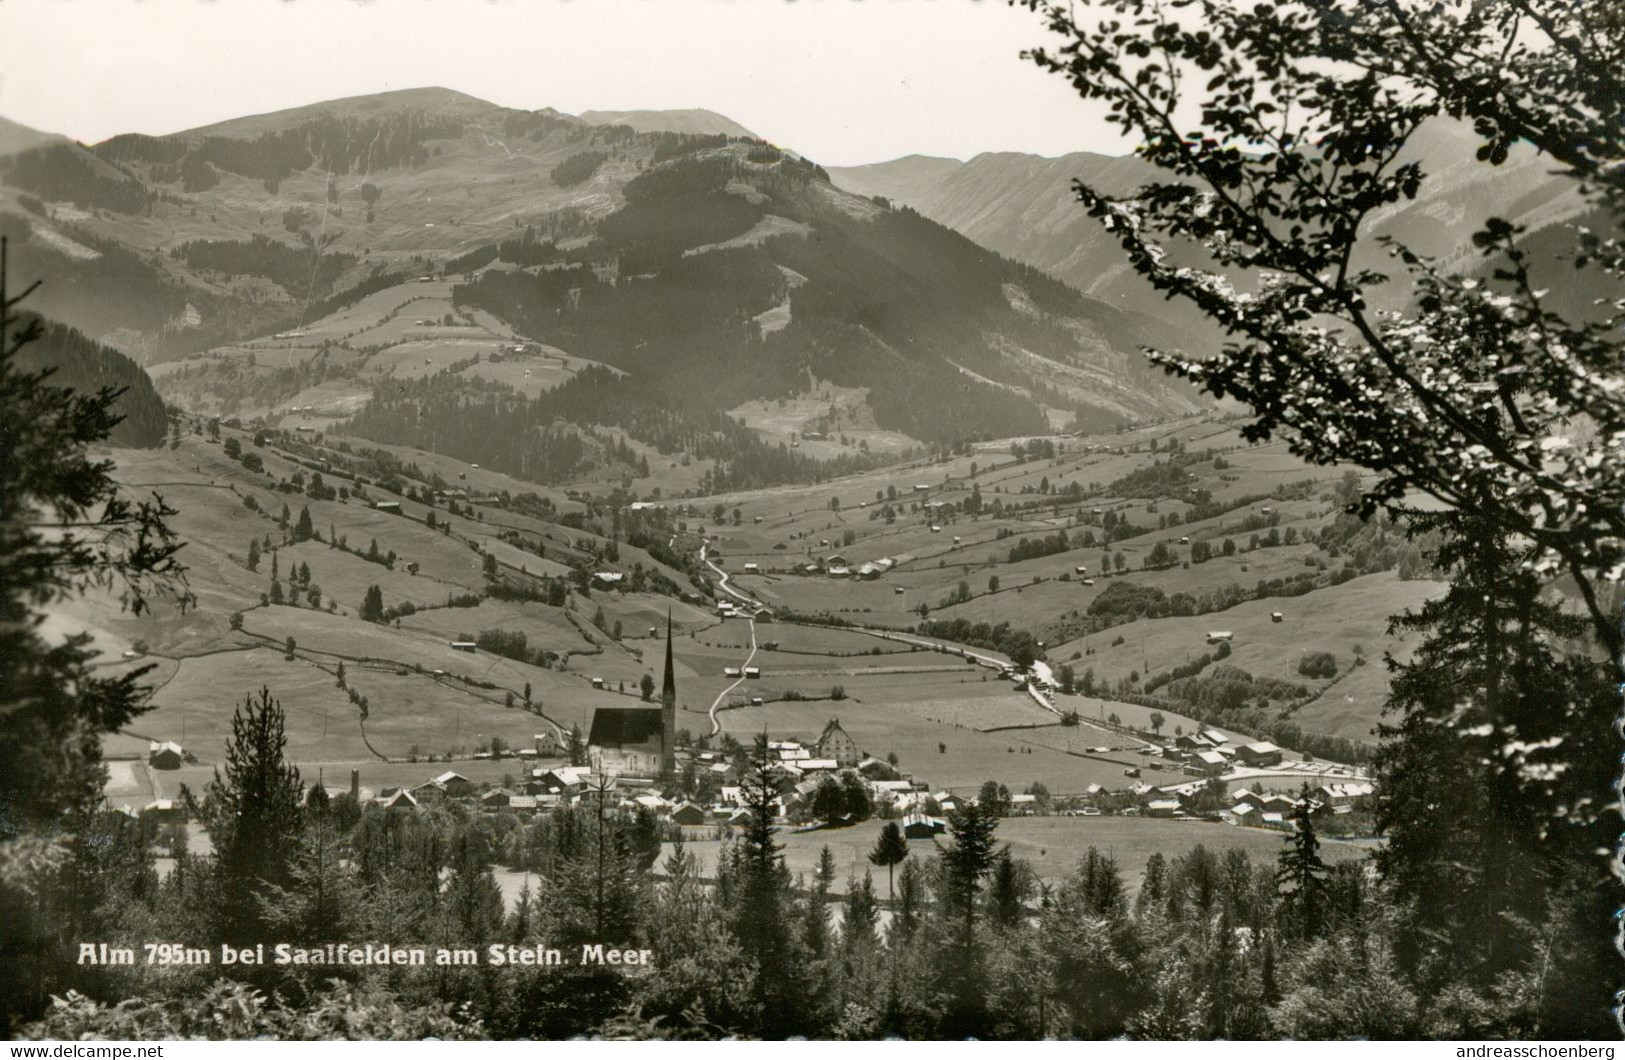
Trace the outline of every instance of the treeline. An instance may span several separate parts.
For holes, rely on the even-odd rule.
[[[807,457],[782,446],[771,446],[721,412],[677,407],[667,395],[647,383],[594,366],[533,399],[507,388],[473,381],[452,389],[438,376],[376,390],[372,401],[349,422],[351,432],[381,442],[408,444],[455,456],[534,482],[555,483],[569,480],[591,466],[589,459],[625,460],[631,472],[647,475],[648,462],[619,439],[599,438],[588,427],[614,427],[665,454],[718,462],[706,472],[706,492],[751,488],[785,482],[814,482],[877,466],[879,459],[845,455],[826,462]]]
[[[40,340],[24,346],[15,363],[23,371],[53,370],[47,385],[87,392],[110,388],[121,391],[113,410],[122,418],[107,436],[117,445],[149,448],[163,445],[168,427],[166,409],[147,372],[121,353],[91,340],[75,329],[58,323],[42,320]],[[25,327],[36,318],[27,313],[19,315],[18,327]]]
[[[303,299],[309,294],[328,293],[336,279],[358,259],[347,253],[306,244],[297,246],[257,234],[246,240],[202,240],[183,243],[171,250],[171,255],[191,267],[231,275],[249,275],[262,277],[276,283],[296,299]]]
[[[313,786],[282,757],[283,713],[267,690],[238,710],[225,766],[194,804],[214,843],[208,855],[191,852],[184,828],[109,812],[87,814],[61,858],[31,860],[25,881],[37,897],[8,919],[15,961],[30,974],[8,978],[6,1004],[19,1038],[289,1037],[614,1038],[1255,1039],[1591,1037],[1610,1033],[1609,944],[1596,933],[1554,965],[1547,952],[1555,939],[1583,939],[1588,916],[1608,906],[1600,896],[1550,908],[1526,940],[1452,939],[1453,961],[1430,960],[1427,925],[1391,871],[1375,878],[1360,860],[1328,864],[1308,802],[1298,805],[1277,855],[1255,858],[1240,848],[1151,854],[1134,885],[1111,854],[1089,847],[1061,879],[1045,883],[998,835],[1007,797],[994,782],[948,820],[948,836],[923,848],[905,840],[895,821],[871,826],[873,870],[843,878],[827,845],[811,874],[791,877],[771,811],[791,783],[775,769],[764,738],[743,752],[743,826],[704,859],[648,811],[625,812],[591,798],[532,817],[431,806],[395,814]],[[345,962],[218,966],[80,965],[76,939],[140,940],[163,923],[166,943],[209,951],[285,943],[310,953],[359,939],[434,952],[476,946],[475,963],[367,966]],[[576,960],[554,967],[492,964],[489,947],[528,950],[539,944],[579,955],[581,946],[652,950],[655,960],[638,972]],[[510,903],[496,880],[497,867],[526,872],[530,879]],[[853,808],[826,793],[825,817],[840,823]],[[160,876],[153,847],[161,844],[174,867]],[[336,998],[359,1007],[343,1019],[331,1010]],[[1471,920],[1464,906],[1438,928]]]
[[[952,619],[927,619],[914,628],[918,634],[956,643],[985,648],[1003,653],[1009,657],[1017,669],[1026,670],[1034,660],[1043,658],[1044,654],[1031,631],[1013,628],[1005,620],[995,624],[956,618]]]
[[[10,186],[30,191],[48,201],[67,202],[86,210],[104,209],[119,213],[137,214],[147,207],[152,194],[140,180],[73,144],[57,143],[26,151],[0,159],[0,179]]]
[[[610,158],[609,152],[600,151],[584,151],[571,156],[551,169],[549,174],[554,183],[561,188],[571,187],[584,183],[592,178],[604,162]]]
[[[273,192],[280,182],[296,172],[318,166],[334,175],[370,173],[388,169],[423,165],[432,156],[428,141],[460,137],[464,125],[456,119],[433,115],[416,108],[365,118],[324,115],[287,128],[248,137],[118,135],[94,148],[98,156],[113,161],[133,161],[180,167],[183,176],[187,158],[194,158],[215,168],[265,182]]]

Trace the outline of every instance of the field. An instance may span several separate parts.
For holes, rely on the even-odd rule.
[[[1282,847],[1281,833],[1209,823],[1106,816],[1098,817],[1012,817],[999,823],[996,839],[1009,846],[1013,855],[1030,863],[1041,881],[1054,884],[1070,874],[1085,851],[1092,846],[1114,858],[1131,893],[1137,890],[1146,862],[1154,852],[1171,859],[1201,845],[1219,854],[1231,849],[1243,849],[1256,864],[1272,864]],[[886,876],[867,861],[882,825],[873,821],[852,827],[779,833],[790,873],[811,877],[824,846],[829,846],[836,865],[835,893],[845,893],[847,878],[861,878],[865,871],[875,872],[877,889],[885,895]],[[1366,845],[1325,839],[1320,853],[1329,864],[1361,860],[1371,848]],[[685,849],[698,859],[702,876],[713,875],[717,841],[689,841]],[[935,858],[943,840],[910,840],[910,857]]]

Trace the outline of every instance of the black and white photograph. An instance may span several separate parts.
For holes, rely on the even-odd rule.
[[[11,1042],[675,1040],[1571,1043],[1538,1055],[1608,1059],[1625,1033],[1625,726],[1625,2],[1569,0],[0,0],[0,1028]]]

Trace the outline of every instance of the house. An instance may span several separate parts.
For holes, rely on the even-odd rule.
[[[434,778],[431,783],[443,790],[447,796],[455,798],[465,797],[473,793],[473,783],[462,775],[452,771],[447,771]]]
[[[584,790],[591,777],[591,769],[586,766],[558,766],[550,769],[535,769],[532,774],[532,784],[545,791],[551,791],[566,794]]]
[[[620,585],[624,578],[624,572],[606,571],[600,571],[594,573],[593,577],[602,585],[611,587]]]
[[[1037,809],[1037,797],[1030,794],[1013,794],[1010,798],[1010,806],[1012,811],[1018,814],[1030,814]]]
[[[477,653],[477,644],[473,641],[450,641],[447,645],[455,650],[471,653]]]
[[[743,572],[752,573],[760,571],[759,564],[753,562],[748,562],[744,564]]]
[[[141,817],[149,818],[165,823],[185,820],[185,814],[184,807],[174,799],[160,798],[148,803],[141,811]]]
[[[169,741],[164,742],[150,742],[148,752],[148,765],[156,769],[171,770],[180,768],[184,761],[185,753],[180,745]]]
[[[796,761],[795,766],[805,773],[818,772],[827,772],[832,773],[838,771],[840,767],[839,763],[833,758],[809,758]]]
[[[1316,787],[1311,794],[1314,799],[1335,809],[1359,807],[1375,793],[1375,786],[1368,782],[1333,782]]]
[[[528,814],[534,813],[538,809],[540,798],[534,795],[514,795],[509,798],[508,806],[509,812]]]
[[[1200,731],[1199,735],[1210,744],[1215,747],[1229,742],[1229,738],[1223,733],[1216,729],[1208,728]]]
[[[832,578],[846,578],[851,576],[851,570],[845,566],[831,566],[826,569],[827,575]]]
[[[935,836],[946,832],[946,821],[940,818],[919,814],[911,814],[904,817],[902,824],[904,834],[907,839],[929,839]]]
[[[1280,623],[1284,620],[1282,611],[1273,611],[1271,614],[1271,619],[1272,623]]]
[[[815,744],[819,758],[835,760],[841,768],[855,768],[861,760],[861,752],[855,742],[841,726],[838,718],[831,718]]]
[[[873,580],[879,577],[882,571],[880,567],[873,563],[864,563],[857,569],[857,576],[863,580]]]
[[[1237,747],[1237,756],[1243,764],[1252,767],[1261,767],[1277,765],[1282,762],[1283,756],[1279,748],[1268,742],[1257,742]]]
[[[729,666],[724,668],[724,676],[728,678],[732,678],[736,679],[742,676],[741,668],[737,667]]]
[[[751,666],[747,666],[743,668],[743,674],[745,678],[754,680],[761,678],[761,671],[759,667]]]
[[[1206,642],[1210,644],[1224,643],[1233,641],[1234,633],[1231,631],[1208,631],[1206,638]]]
[[[1189,767],[1200,775],[1212,777],[1221,775],[1227,770],[1229,763],[1226,757],[1214,751],[1198,751],[1193,757]]]
[[[1148,801],[1145,808],[1146,816],[1166,818],[1182,812],[1182,808],[1179,798],[1163,798]]]
[[[706,814],[703,808],[691,801],[684,801],[676,806],[671,813],[672,821],[681,826],[703,826],[706,822]]]
[[[512,797],[510,793],[502,789],[495,789],[482,795],[480,801],[482,808],[495,809],[509,807]]]
[[[837,553],[825,557],[824,561],[825,567],[832,567],[836,566],[845,567],[849,567],[849,560],[843,555]]]
[[[376,510],[395,514],[399,514],[401,510],[400,503],[396,501],[377,501],[371,506]]]
[[[408,812],[417,810],[419,806],[419,801],[411,792],[404,789],[398,789],[391,795],[382,799],[381,806],[386,812]]]

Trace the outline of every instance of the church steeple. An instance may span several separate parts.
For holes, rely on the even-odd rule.
[[[667,641],[661,695],[662,725],[662,773],[668,776],[675,775],[675,718],[676,696],[672,642],[672,617],[668,608]]]

